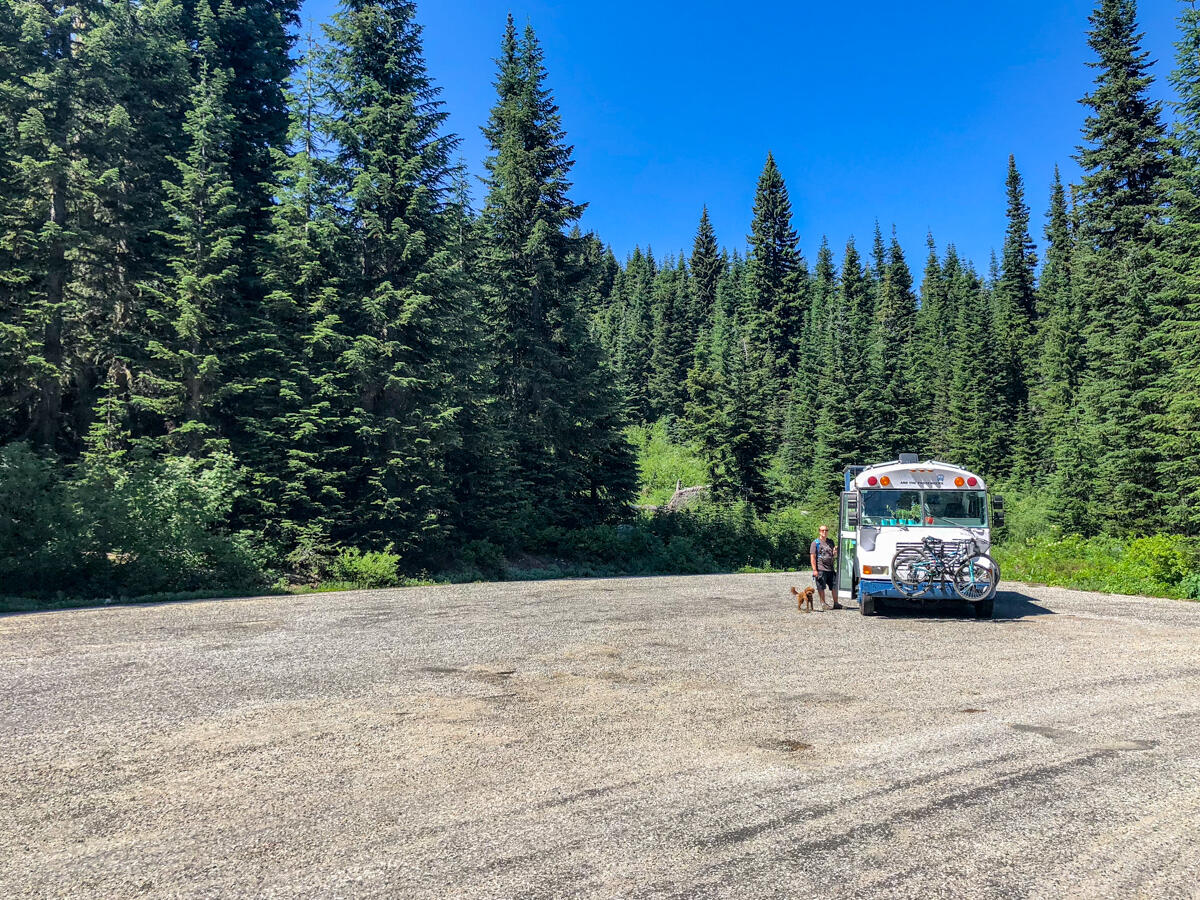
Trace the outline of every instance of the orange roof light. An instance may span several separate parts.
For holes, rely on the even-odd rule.
[[[891,482],[889,477],[885,475],[880,478],[881,485],[885,487],[890,486]]]
[[[954,479],[954,483],[956,487],[960,487],[960,488],[964,486],[965,482],[964,477],[959,476]]]

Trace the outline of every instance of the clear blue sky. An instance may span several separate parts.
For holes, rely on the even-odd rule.
[[[707,204],[721,244],[744,247],[756,181],[768,150],[773,152],[788,185],[803,250],[811,265],[822,234],[828,235],[838,258],[849,234],[868,246],[876,217],[887,230],[893,224],[919,278],[929,228],[941,248],[951,241],[982,270],[1004,237],[1004,176],[1010,151],[1024,175],[1039,249],[1053,166],[1058,162],[1067,180],[1079,174],[1072,159],[1085,111],[1077,102],[1092,85],[1086,36],[1091,0],[997,0],[977,4],[939,0],[918,4],[879,0],[844,2],[608,0],[600,4],[569,0],[418,0],[428,67],[442,94],[469,167],[480,174],[486,149],[479,131],[494,100],[494,61],[507,12],[532,23],[545,48],[549,79],[575,150],[574,199],[590,204],[583,223],[623,257],[637,244],[661,254],[689,250],[702,205]],[[1138,17],[1159,78],[1156,95],[1167,98],[1166,76],[1173,64],[1178,0],[1141,0]],[[336,8],[335,0],[307,0],[306,20],[319,24]]]

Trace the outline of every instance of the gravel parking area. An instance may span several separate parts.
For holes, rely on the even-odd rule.
[[[0,897],[610,897],[1200,897],[1200,605],[1011,585],[998,596],[996,621],[909,614],[864,619],[856,610],[799,614],[786,588],[806,576],[748,575],[467,585],[0,616]]]

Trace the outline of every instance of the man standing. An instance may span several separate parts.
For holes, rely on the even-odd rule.
[[[815,586],[824,609],[843,609],[838,600],[837,577],[837,546],[828,538],[828,527],[823,525],[819,529],[819,537],[811,543],[810,554]],[[825,600],[825,590],[828,586],[832,594],[833,604],[830,608]]]

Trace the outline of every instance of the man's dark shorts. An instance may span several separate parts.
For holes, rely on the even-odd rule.
[[[814,573],[814,585],[818,590],[835,589],[836,585],[836,577],[834,572],[830,571],[819,571]]]

